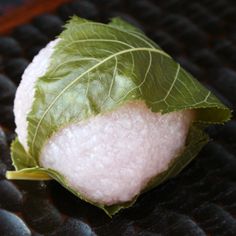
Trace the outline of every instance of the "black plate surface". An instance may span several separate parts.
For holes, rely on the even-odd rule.
[[[90,19],[103,22],[114,16],[119,16],[144,30],[146,34],[155,41],[184,67],[216,94],[224,103],[235,110],[236,106],[236,0],[203,0],[199,1],[179,0],[159,0],[155,1],[127,0],[93,0],[89,1],[79,0],[62,6],[53,14],[45,14],[38,17],[28,24],[16,28],[12,34],[7,36],[0,36],[0,126],[0,194],[0,236],[42,235],[53,236],[87,236],[91,235],[108,236],[122,235],[127,236],[177,236],[202,236],[206,235],[219,236],[236,236],[236,121],[232,120],[224,126],[213,126],[208,129],[209,134],[214,140],[207,145],[198,156],[180,175],[141,197],[133,207],[118,214],[113,219],[109,219],[102,211],[79,200],[55,182],[42,182],[8,181],[4,176],[7,169],[12,169],[9,153],[9,144],[14,137],[14,119],[12,110],[14,94],[24,69],[41,48],[61,32],[62,26],[69,16],[75,14]]]

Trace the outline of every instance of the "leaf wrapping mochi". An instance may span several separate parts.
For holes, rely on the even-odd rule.
[[[114,214],[123,208],[131,206],[136,200],[140,194],[155,187],[164,181],[178,174],[197,154],[202,147],[208,140],[207,135],[203,131],[207,124],[214,123],[222,123],[230,119],[231,112],[209,91],[205,88],[157,45],[145,36],[143,32],[119,19],[115,18],[108,24],[97,23],[76,17],[73,17],[66,25],[64,30],[58,38],[47,45],[35,58],[25,71],[16,94],[14,109],[17,137],[11,146],[12,158],[16,171],[9,171],[6,177],[14,179],[44,180],[53,178],[78,197],[101,208],[110,216]]]

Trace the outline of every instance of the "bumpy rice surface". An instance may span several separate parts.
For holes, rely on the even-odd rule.
[[[97,116],[76,124],[72,124],[59,131],[47,141],[41,153],[40,160],[41,166],[53,169],[59,172],[64,176],[71,187],[81,193],[81,195],[92,201],[109,205],[130,200],[140,192],[151,178],[166,170],[170,162],[174,158],[182,151],[193,115],[191,111],[187,111],[175,112],[163,115],[151,112],[143,102],[137,101],[128,103],[116,110],[102,115]],[[14,108],[16,127],[16,131],[20,141],[27,150],[27,122],[26,117],[32,106],[34,94],[34,84],[37,79],[45,74],[55,45],[58,41],[54,40],[45,47],[35,58],[25,71],[21,82],[16,94]]]
[[[88,121],[77,124],[72,124],[55,134],[44,147],[41,154],[41,164],[42,166],[56,170],[65,176],[70,186],[77,190],[84,196],[92,201],[110,205],[115,203],[129,201],[142,190],[150,179],[158,173],[166,170],[170,161],[180,153],[184,146],[190,123],[192,116],[190,111],[178,112],[162,115],[150,111],[143,102],[133,102],[123,106],[115,111],[89,119]]]
[[[37,79],[45,74],[48,66],[50,58],[53,52],[53,47],[58,43],[58,39],[50,42],[45,48],[40,51],[38,55],[35,56],[31,64],[28,65],[22,76],[21,82],[16,92],[14,103],[14,111],[16,127],[16,132],[18,136],[20,142],[22,143],[26,150],[28,150],[27,139],[27,118],[26,120],[27,115],[30,111],[33,103],[34,94],[35,92],[34,85]]]

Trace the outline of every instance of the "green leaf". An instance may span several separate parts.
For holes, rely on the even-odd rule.
[[[143,32],[139,29],[135,27],[134,26],[129,24],[120,18],[116,17],[114,18],[112,18],[110,23],[109,24],[110,26],[115,27],[122,30],[126,32],[133,32],[134,34],[141,35],[141,37],[146,37]]]
[[[28,128],[28,141],[29,151],[27,155],[18,141],[12,147],[12,156],[17,169],[37,167],[38,161],[42,147],[55,132],[69,124],[87,119],[93,116],[114,110],[131,100],[143,100],[153,112],[166,113],[186,109],[195,109],[196,117],[195,123],[190,131],[188,141],[183,154],[176,158],[166,171],[159,175],[150,182],[145,190],[152,188],[178,173],[193,159],[208,139],[199,128],[199,123],[221,123],[230,119],[231,113],[212,93],[205,88],[158,46],[144,35],[142,31],[117,18],[113,19],[108,25],[89,21],[74,16],[67,25],[65,31],[59,36],[60,40],[51,58],[49,67],[45,75],[37,80],[35,87],[36,91],[32,109],[27,118],[29,123]],[[80,193],[76,192],[66,183],[65,178],[53,170],[46,170],[41,168],[40,171],[47,173],[80,198],[86,200]],[[104,210],[107,214],[112,215],[122,208],[132,205],[138,196],[129,202],[119,205],[110,206],[96,205]]]
[[[159,48],[160,48],[157,44],[148,38],[144,33],[144,32],[137,28],[132,25],[129,24],[123,20],[117,17],[114,18],[110,20],[112,21],[108,25],[119,29],[120,30],[125,32],[129,34],[133,34],[137,36],[135,37],[141,38],[148,43],[150,47]]]
[[[11,156],[13,164],[16,170],[20,170],[26,168],[35,167],[36,165],[35,159],[30,156],[25,150],[21,143],[19,141],[17,137],[12,143],[11,146]]]
[[[41,180],[43,181],[48,180],[52,180],[52,178],[45,169],[39,167],[35,167],[33,168],[28,168],[22,169],[18,171],[7,171],[6,176],[7,179],[22,180],[37,180],[37,181]]]
[[[28,117],[29,124],[28,133],[28,144],[30,148],[30,153],[37,161],[41,148],[51,135],[62,127],[73,122],[78,122],[92,116],[112,110],[128,101],[137,99],[144,100],[153,112],[160,112],[164,113],[184,109],[197,109],[197,121],[208,122],[222,122],[229,119],[230,111],[213,95],[188,73],[181,68],[171,57],[162,50],[156,47],[139,30],[135,31],[132,26],[128,27],[123,21],[115,20],[109,25],[82,20],[75,16],[66,26],[66,30],[60,35],[61,40],[58,44],[53,54],[47,74],[36,82],[36,92],[32,110]]]

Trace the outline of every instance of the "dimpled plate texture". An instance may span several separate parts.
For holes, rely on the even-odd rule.
[[[140,197],[134,206],[116,215],[111,219],[100,210],[81,201],[63,188],[54,181],[46,182],[7,181],[4,176],[7,169],[12,169],[9,153],[9,144],[14,137],[14,120],[12,108],[15,91],[24,70],[28,64],[41,48],[61,32],[63,23],[73,14],[90,19],[103,22],[107,22],[110,17],[119,16],[142,29],[151,38],[170,54],[185,68],[217,95],[221,100],[234,111],[236,107],[236,25],[236,2],[228,0],[203,0],[199,1],[177,0],[142,1],[126,0],[92,0],[88,1],[78,0],[60,7],[52,14],[44,14],[37,17],[27,24],[18,27],[9,35],[0,36],[0,178],[0,236],[42,235],[49,236],[86,236],[90,235],[107,236],[131,236],[136,235],[141,236],[202,236],[206,235],[219,236],[236,236],[236,130],[235,111],[233,120],[224,126],[211,126],[207,130],[213,140],[201,152],[195,160],[177,177]]]

